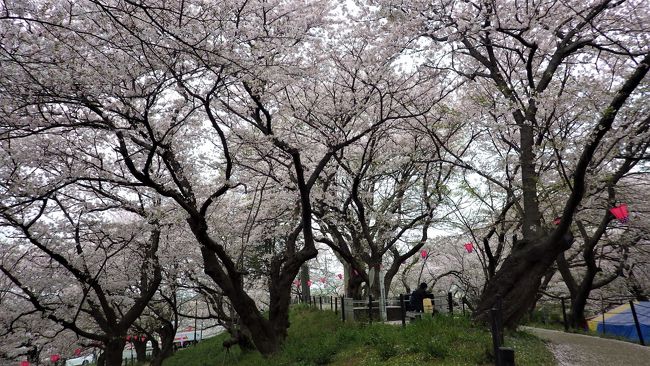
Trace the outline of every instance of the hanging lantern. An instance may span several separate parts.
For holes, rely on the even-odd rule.
[[[80,348],[76,348],[74,352],[75,356],[80,356],[82,351],[82,349]]]
[[[337,277],[340,279],[343,279],[343,275],[339,273],[338,275],[337,273]]]
[[[307,286],[311,287],[312,283],[312,281],[310,280],[307,281]]]
[[[610,211],[621,223],[625,223],[627,222],[629,218],[629,214],[627,204],[621,204],[621,205],[611,208]]]
[[[30,366],[29,363],[29,361],[21,361],[21,362],[20,366]]]
[[[58,361],[60,358],[61,357],[57,354],[54,354],[50,356],[50,361],[54,363]]]
[[[465,248],[468,253],[472,253],[473,249],[473,243],[469,242],[465,244],[464,245]]]
[[[145,342],[146,338],[147,337],[143,336],[141,338],[141,342]]]
[[[322,277],[320,279],[321,284],[322,283],[326,283],[326,278]]]
[[[427,257],[427,252],[426,250],[422,250],[420,254],[421,256],[421,258],[426,259]]]
[[[561,222],[561,217],[557,217],[553,220],[553,224],[555,225],[559,225]]]
[[[130,341],[131,340],[131,336],[129,335],[126,336],[126,341]]]
[[[297,287],[301,286],[300,285],[300,281],[299,280],[295,280],[294,282],[293,280],[293,284]]]

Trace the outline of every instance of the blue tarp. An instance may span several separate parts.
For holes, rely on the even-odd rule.
[[[589,326],[592,330],[609,335],[623,337],[638,342],[639,340],[631,308],[629,304],[624,304],[604,314],[604,323],[603,320],[603,314],[596,316],[589,321]],[[641,302],[634,302],[634,304],[644,341],[650,344],[650,301],[645,301]]]

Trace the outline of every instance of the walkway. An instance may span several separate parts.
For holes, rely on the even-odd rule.
[[[603,366],[614,365],[637,366],[650,365],[650,347],[644,347],[636,344],[615,340],[551,330],[527,327],[520,327],[524,330],[533,334],[546,341],[549,348],[553,353],[557,361],[559,366]]]

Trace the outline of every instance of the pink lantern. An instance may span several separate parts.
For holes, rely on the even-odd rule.
[[[57,354],[54,354],[50,356],[50,361],[54,363],[58,361],[60,358],[61,357]]]
[[[80,348],[76,348],[74,352],[75,356],[80,356],[82,351],[82,349]]]
[[[469,242],[465,244],[464,245],[465,248],[468,253],[472,253],[473,249],[473,243]]]
[[[131,336],[129,335],[126,336],[126,341],[130,341],[131,340]]]
[[[340,279],[343,279],[343,275],[339,273],[338,275],[337,273],[337,277]]]
[[[561,217],[557,217],[553,220],[553,224],[558,225],[561,223]]]
[[[421,258],[426,259],[427,257],[427,252],[426,250],[422,250],[420,254],[421,256]]]
[[[142,336],[140,340],[142,341],[140,342],[145,342],[146,338],[145,336]]]
[[[312,284],[312,282],[313,281],[309,280],[308,279],[307,284],[310,288]]]
[[[621,205],[611,208],[610,211],[621,223],[625,223],[627,222],[629,218],[629,214],[627,204],[621,204]]]
[[[293,284],[297,287],[301,286],[300,285],[300,281],[299,280],[295,280],[294,282],[293,280]]]
[[[322,283],[326,283],[326,278],[322,277],[320,279],[321,284]]]
[[[21,362],[20,366],[30,366],[29,361],[21,361]]]

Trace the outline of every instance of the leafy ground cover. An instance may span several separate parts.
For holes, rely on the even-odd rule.
[[[377,365],[486,365],[493,364],[490,333],[485,329],[473,325],[468,319],[461,317],[436,316],[409,324],[405,327],[379,323],[367,324],[343,324],[333,312],[297,307],[292,312],[288,338],[281,352],[266,360],[257,352],[241,352],[238,348],[227,352],[220,346],[227,335],[221,335],[179,352],[165,362],[163,366],[219,366],[223,365],[246,366],[268,365],[272,366],[289,365],[323,365],[354,366]],[[506,346],[515,348],[516,365],[555,365],[553,357],[540,339],[523,332],[516,332],[505,337]]]

